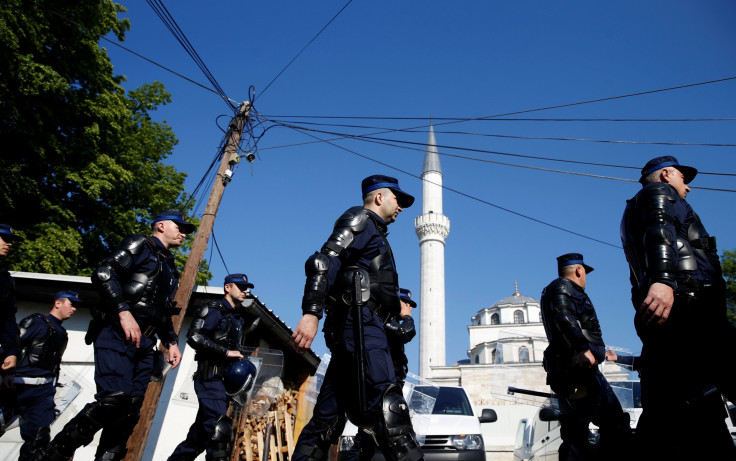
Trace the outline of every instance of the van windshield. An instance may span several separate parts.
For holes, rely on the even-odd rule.
[[[453,415],[473,416],[472,408],[463,389],[461,388],[445,387],[440,387],[432,413],[436,415],[446,414]],[[421,386],[417,386],[417,390],[421,390]]]

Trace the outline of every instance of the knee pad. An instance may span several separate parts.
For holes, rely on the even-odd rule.
[[[117,423],[120,419],[126,416],[131,411],[132,403],[132,397],[122,392],[113,392],[102,397],[90,408],[86,411],[86,416],[93,421],[100,427],[105,427],[109,425]]]
[[[386,442],[385,446],[391,451],[398,460],[403,461],[416,461],[422,459],[423,455],[414,433],[410,417],[409,408],[403,396],[400,385],[393,383],[385,391],[382,398],[382,430],[382,434]]]
[[[229,461],[231,448],[233,440],[232,420],[226,416],[221,416],[216,422],[212,438],[212,444],[206,455],[206,461]]]
[[[131,397],[121,392],[116,392],[107,395],[90,404],[71,420],[54,439],[50,447],[48,455],[53,459],[69,459],[78,447],[89,444],[93,439],[97,431],[106,426],[114,424],[129,411],[131,403]]]

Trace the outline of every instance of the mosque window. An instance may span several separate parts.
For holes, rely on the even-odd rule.
[[[491,353],[491,361],[492,363],[496,363],[497,354],[497,350],[495,349],[493,349]]]
[[[527,347],[522,345],[519,349],[519,362],[524,363],[528,363],[529,361],[529,352]]]
[[[476,355],[475,358],[475,363],[478,364],[479,364],[479,355]]]
[[[491,317],[491,325],[498,325],[500,322],[500,317],[498,313],[494,313]]]
[[[520,324],[524,323],[524,315],[522,311],[520,310],[516,310],[514,313],[514,323],[516,324]]]

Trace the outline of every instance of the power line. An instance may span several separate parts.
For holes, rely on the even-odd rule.
[[[261,95],[265,93],[269,88],[280,76],[311,44],[347,7],[353,0],[349,0],[332,18],[296,55],[265,87],[261,94]]]
[[[146,0],[149,5],[176,39],[178,41],[200,69],[215,89],[231,110],[235,110],[236,108],[227,96],[224,91],[202,59],[170,13],[161,0]]]
[[[327,119],[364,120],[379,120],[434,121],[438,120],[445,121],[469,121],[467,120],[492,122],[501,121],[521,121],[544,122],[700,122],[723,121],[736,121],[736,118],[509,118],[505,117],[483,118],[477,119],[465,117],[412,117],[358,116],[331,116],[309,115],[270,115],[263,115],[272,118],[284,119],[293,118]]]
[[[221,252],[215,236],[215,232],[213,227],[212,234],[212,241],[213,239],[214,246],[217,250],[218,254],[227,273],[229,274],[230,272],[227,265]]]
[[[539,137],[508,135],[458,131],[434,130],[438,134],[463,135],[483,137],[490,137],[516,139],[531,140],[544,140],[567,141],[602,143],[610,143],[652,145],[683,146],[708,147],[736,147],[736,144],[716,143],[698,143],[676,142],[637,141],[625,140],[608,140],[577,138],[553,137]],[[373,130],[391,131],[391,129],[384,127],[361,125],[338,124],[311,122],[298,122],[302,125],[319,126],[325,126],[343,128],[372,129]],[[403,131],[409,133],[426,133],[430,130],[423,128],[418,128]],[[278,119],[273,120],[278,122]]]
[[[530,159],[594,166],[620,168],[636,170],[640,170],[640,167],[621,165],[578,161],[570,160],[503,152],[481,149],[435,144],[435,147],[440,148],[482,153]],[[427,144],[417,142],[398,140],[387,138],[382,138],[366,135],[350,135],[308,128],[301,128],[291,125],[283,125],[291,128],[321,133],[340,137],[328,141],[334,141],[342,139],[353,139],[379,143],[385,143],[390,146],[401,147],[388,143],[393,143],[422,146],[422,149],[413,149],[423,151]],[[609,179],[618,179],[624,181],[631,181],[627,179],[585,174],[566,171],[540,168],[493,161],[444,153],[443,155],[511,166],[570,174],[576,174],[585,176],[598,177]],[[736,173],[699,172],[699,174],[707,175],[730,176],[736,176]],[[701,189],[724,191],[731,192],[731,190],[723,189],[717,189],[703,188]],[[325,139],[321,142],[327,142]]]
[[[443,189],[493,207],[506,212],[543,225],[590,240],[609,246],[620,249],[620,246],[582,234],[578,232],[570,230],[524,214],[479,198],[444,185],[440,185],[429,181],[430,183],[438,185]],[[379,164],[395,171],[397,171],[416,179],[423,180],[420,176],[365,155],[339,145],[327,140],[320,140],[332,146],[372,162]],[[321,139],[310,133],[304,132],[297,128],[289,127],[295,130],[316,139]]]

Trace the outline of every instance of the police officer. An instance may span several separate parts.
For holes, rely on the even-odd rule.
[[[35,460],[69,460],[79,446],[89,444],[98,430],[103,429],[96,455],[97,460],[120,460],[127,454],[126,444],[138,420],[143,399],[154,368],[155,334],[168,349],[168,362],[174,367],[178,366],[181,357],[171,319],[173,312],[173,300],[178,284],[179,274],[170,249],[180,246],[186,234],[193,232],[196,226],[185,221],[183,214],[177,211],[159,213],[153,220],[151,237],[135,234],[127,237],[112,255],[104,260],[91,277],[103,303],[102,315],[91,322],[87,341],[94,340],[95,358],[95,380],[98,392],[94,401],[83,408],[62,430],[54,439],[47,451],[37,450]]]
[[[228,364],[243,357],[240,349],[242,345],[244,320],[242,309],[238,309],[249,293],[249,289],[254,287],[245,274],[238,273],[226,275],[224,282],[225,295],[223,299],[204,304],[198,308],[188,332],[188,344],[196,351],[197,371],[194,376],[194,384],[199,403],[199,407],[195,421],[190,428],[186,438],[169,457],[169,461],[192,461],[202,452],[206,450],[206,460],[224,461],[229,460],[233,436],[231,419],[227,415],[229,400],[223,380],[225,370]]]
[[[643,167],[639,181],[643,187],[626,205],[621,224],[622,243],[629,264],[635,327],[643,345],[641,358],[647,362],[641,374],[643,412],[637,426],[637,441],[644,456],[652,454],[670,459],[692,459],[701,454],[710,454],[712,459],[736,459],[733,442],[724,423],[725,414],[719,391],[732,400],[736,397],[734,377],[736,341],[733,328],[726,319],[725,283],[722,274],[715,239],[707,233],[699,217],[685,199],[690,190],[688,185],[698,173],[695,168],[683,165],[673,156],[661,156],[651,160]],[[655,450],[651,442],[655,437],[657,441]]]
[[[587,275],[594,270],[584,262],[582,254],[570,253],[557,257],[559,277],[543,289],[541,299],[542,319],[549,345],[544,354],[544,363],[547,374],[547,382],[558,397],[560,406],[560,418],[562,443],[559,449],[560,461],[590,459],[592,454],[588,439],[590,421],[599,427],[600,440],[598,447],[601,459],[621,460],[626,457],[630,437],[629,416],[625,413],[607,381],[596,366],[605,361],[605,345],[596,312],[591,301],[585,291]]]
[[[16,322],[15,287],[14,282],[8,270],[4,265],[0,264],[0,372],[3,376],[3,383],[7,385],[12,377],[12,372],[16,366],[17,359],[19,352],[19,329]],[[8,224],[0,224],[0,258],[4,258],[9,254],[13,242],[19,238]],[[0,420],[0,427],[4,424]]]
[[[400,312],[398,276],[392,252],[387,239],[387,226],[396,220],[399,213],[413,203],[414,197],[401,190],[395,178],[375,174],[362,180],[363,206],[350,208],[336,221],[333,232],[320,251],[309,257],[305,265],[307,279],[302,304],[303,315],[292,336],[300,351],[308,349],[317,331],[319,322],[326,310],[325,338],[332,355],[311,419],[300,434],[292,459],[296,461],[327,460],[329,446],[336,441],[343,429],[346,415],[356,425],[370,430],[387,460],[417,461],[423,456],[414,434],[407,406],[396,380],[384,326],[386,319]]]
[[[21,352],[13,383],[13,392],[4,393],[1,401],[11,400],[15,415],[21,417],[20,433],[24,443],[20,450],[19,460],[29,460],[34,449],[46,447],[50,440],[50,426],[55,417],[55,384],[57,380],[62,357],[68,342],[67,331],[61,324],[73,315],[78,305],[82,303],[75,291],[64,290],[56,293],[51,311],[47,314],[33,314],[20,321],[20,340]]]
[[[392,316],[384,325],[388,342],[395,374],[398,382],[402,388],[408,372],[408,360],[405,353],[405,345],[413,339],[416,334],[414,321],[411,315],[411,309],[417,306],[416,302],[411,299],[411,293],[408,289],[400,288],[400,297],[401,309],[398,316]],[[363,428],[359,428],[357,433],[353,440],[353,446],[346,457],[346,461],[357,459],[361,461],[368,461],[374,456],[376,444],[373,437]]]

